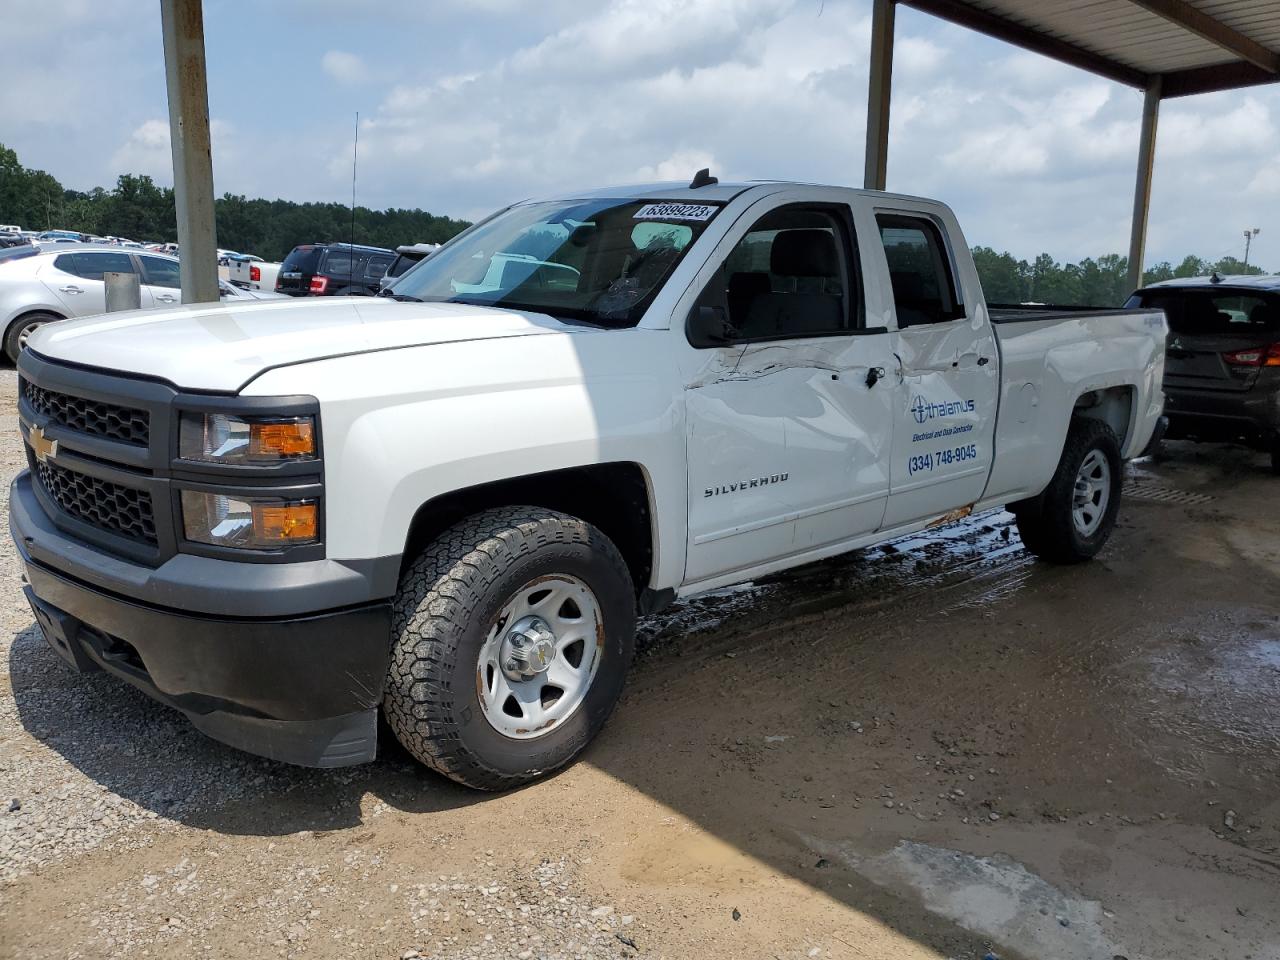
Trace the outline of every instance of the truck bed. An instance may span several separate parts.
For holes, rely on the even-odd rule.
[[[992,323],[1008,323],[1047,320],[1060,320],[1084,316],[1126,315],[1144,312],[1140,309],[1119,307],[1104,307],[1073,305],[988,303],[988,311]]]

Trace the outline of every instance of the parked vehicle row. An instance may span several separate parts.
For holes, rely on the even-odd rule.
[[[36,619],[53,649],[77,669],[109,671],[186,714],[201,731],[239,748],[295,763],[333,767],[374,757],[381,711],[395,736],[423,763],[474,788],[502,789],[536,778],[571,761],[603,726],[624,686],[638,616],[681,596],[744,581],[1007,504],[1030,551],[1053,562],[1087,561],[1107,542],[1121,505],[1123,461],[1145,448],[1160,418],[1166,325],[1160,309],[1000,310],[987,306],[969,249],[950,209],[935,200],[788,183],[721,184],[701,175],[692,184],[615,188],[517,204],[472,228],[397,279],[389,297],[302,299],[237,312],[214,306],[80,320],[37,329],[19,360],[21,428],[31,463],[10,489],[11,524]],[[373,287],[379,278],[353,264],[389,253],[338,244],[295,250],[280,277],[301,295],[317,282]]]
[[[146,309],[169,307],[181,303],[178,259],[161,254],[127,251],[112,247],[76,244],[71,248],[36,249],[28,246],[7,250],[0,259],[0,321],[5,355],[14,362],[32,334],[38,327],[54,321],[103,313],[106,309],[105,272],[138,273],[141,284],[141,308]],[[225,282],[220,284],[222,300],[252,300],[277,297],[266,291],[243,291]]]

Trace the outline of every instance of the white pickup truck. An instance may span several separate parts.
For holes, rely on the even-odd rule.
[[[255,290],[274,291],[276,280],[282,264],[275,262],[268,262],[256,256],[239,256],[228,261],[228,281],[243,289]]]
[[[407,750],[434,770],[479,789],[510,787],[568,763],[601,728],[624,687],[636,617],[679,597],[856,549],[1001,504],[1011,507],[1028,550],[1063,563],[1091,558],[1109,538],[1121,497],[1122,462],[1146,446],[1160,415],[1166,322],[1160,310],[1000,311],[988,308],[958,223],[943,203],[897,195],[788,183],[720,184],[702,174],[691,184],[616,188],[512,206],[470,228],[397,283],[392,297],[191,306],[53,324],[36,331],[20,361],[20,423],[31,465],[11,487],[11,524],[36,618],[53,648],[79,670],[107,670],[184,712],[198,728],[232,746],[294,763],[333,767],[374,758],[380,709]]]

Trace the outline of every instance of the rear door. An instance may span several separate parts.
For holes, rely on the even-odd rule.
[[[142,264],[143,306],[166,307],[181,304],[181,287],[179,265],[177,261],[162,257],[147,255],[139,255]],[[149,294],[151,302],[146,302]]]
[[[901,208],[876,208],[875,217],[897,329],[897,371],[889,500],[884,521],[887,528],[941,515],[973,504],[982,497],[993,462],[993,442],[999,382],[999,356],[975,276],[962,277],[949,240],[960,237],[958,225],[941,211],[905,203]]]
[[[1251,390],[1258,379],[1270,347],[1280,341],[1280,296],[1261,292],[1225,289],[1190,289],[1173,287],[1142,292],[1131,299],[1130,304],[1164,310],[1169,324],[1164,383],[1167,388],[1221,391],[1225,393],[1242,393]]]

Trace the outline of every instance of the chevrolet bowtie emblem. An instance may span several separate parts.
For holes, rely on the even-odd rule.
[[[37,426],[31,429],[29,435],[30,442],[37,460],[42,463],[56,456],[58,451],[58,440],[47,438],[42,429]]]

